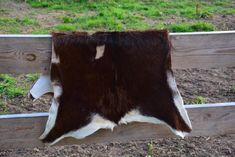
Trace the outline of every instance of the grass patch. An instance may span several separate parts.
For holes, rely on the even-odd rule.
[[[166,29],[167,27],[170,31],[175,32],[189,32],[204,31],[211,31],[215,30],[215,26],[213,24],[205,22],[197,22],[195,23],[189,23],[191,24],[187,23],[173,24],[169,25],[171,26],[166,26]]]
[[[76,25],[68,24],[60,24],[56,26],[55,25],[54,29],[60,31],[73,31],[77,30],[77,26]]]
[[[16,19],[8,18],[0,17],[0,29],[10,33],[19,33],[20,31],[20,25],[17,21]]]
[[[65,23],[76,23],[77,21],[78,20],[74,17],[68,16],[65,16],[61,17],[61,18],[64,24]]]
[[[102,1],[74,0],[27,0],[26,2],[34,8],[43,8],[42,11],[52,12],[56,10],[63,10],[64,12],[61,18],[60,16],[61,23],[53,26],[40,26],[38,22],[33,18],[36,14],[29,15],[23,18],[24,19],[14,18],[0,17],[0,29],[5,31],[3,33],[21,33],[21,30],[26,29],[31,31],[27,33],[40,34],[46,34],[52,31],[75,31],[77,30],[82,31],[97,30],[118,31],[134,29],[141,30],[147,29],[162,28],[160,29],[166,28],[174,32],[210,31],[216,30],[212,24],[198,21],[216,13],[234,13],[234,9],[231,5],[232,0],[223,0],[225,1],[217,0],[210,1],[194,0],[178,0],[174,1],[158,0],[154,1],[132,0],[106,0]],[[168,25],[160,24],[157,25],[146,21],[165,21],[163,20],[172,17],[179,17],[189,19],[194,22],[192,24],[186,23],[177,23]],[[38,11],[40,14],[40,9]]]
[[[231,9],[229,9],[224,12],[230,14],[235,14],[235,8]]]
[[[38,22],[36,20],[29,17],[23,17],[25,18],[21,19],[16,18],[16,21],[20,23],[21,25],[26,26],[39,26]]]
[[[11,76],[12,75],[5,74],[1,74],[0,77],[0,96],[3,97],[10,98],[14,98],[16,97],[25,95],[27,91],[26,87],[23,85],[17,85],[17,81],[16,78]]]
[[[195,104],[206,104],[207,102],[206,98],[202,96],[196,96],[196,98],[190,103]]]
[[[36,29],[31,32],[33,34],[49,34],[50,33],[50,29],[52,28],[38,28],[40,29]]]
[[[172,32],[189,32],[206,31],[212,31],[216,30],[216,28],[213,24],[205,22],[196,22],[192,23],[178,23],[168,24],[160,23],[156,24],[153,28],[160,29],[168,29]]]
[[[194,0],[179,0],[173,1],[159,0],[153,1],[131,0],[106,0],[102,1],[72,0],[26,0],[32,7],[39,8],[45,8],[48,10],[64,10],[67,15],[60,18],[63,23],[46,29],[51,30],[65,31],[86,30],[121,30],[136,29],[140,30],[144,29],[159,28],[160,25],[154,26],[150,23],[146,23],[143,19],[148,18],[154,20],[163,20],[169,17],[175,16],[187,18],[196,21],[201,19],[212,15],[216,13],[224,13],[233,12],[234,10],[230,4],[233,0],[223,0],[225,1],[217,0],[210,1]],[[215,28],[212,24],[200,22],[195,22],[197,23],[189,24],[185,23],[181,24],[173,24],[169,26],[161,25],[161,28],[168,28],[174,32],[181,32],[204,31],[211,31],[215,29]],[[46,33],[45,29],[33,33]]]
[[[53,10],[64,10],[74,12],[83,12],[89,10],[97,11],[101,11],[108,7],[110,14],[116,15],[115,17],[119,18],[119,17],[125,15],[122,13],[126,12],[131,13],[129,12],[137,13],[144,16],[149,17],[157,18],[162,16],[166,17],[170,15],[175,15],[183,17],[191,18],[195,18],[202,17],[205,15],[216,13],[222,13],[233,9],[232,7],[228,7],[232,0],[222,0],[224,1],[218,0],[209,1],[199,0],[177,0],[173,1],[159,0],[154,1],[132,0],[105,0],[101,1],[73,0],[26,0],[30,5],[35,8],[47,8]]]
[[[146,157],[153,157],[154,155],[153,150],[154,148],[153,147],[153,143],[151,140],[147,145],[147,153]]]
[[[30,81],[34,82],[35,81],[39,78],[39,74],[29,74],[25,75],[27,80]]]
[[[65,31],[84,30],[116,30],[121,31],[119,30],[134,29],[144,29],[148,27],[147,24],[142,21],[142,17],[135,15],[130,15],[130,16],[120,12],[117,10],[112,13],[106,9],[103,9],[94,15],[84,16],[75,16],[69,17],[71,16],[65,16],[61,17],[63,24],[60,24],[54,27],[56,31],[57,30]],[[110,14],[115,14],[113,15]]]
[[[29,89],[29,82],[27,81],[33,82],[37,80],[39,75],[40,74],[28,74],[22,77],[26,78],[26,80],[22,82],[18,82],[20,81],[15,77],[11,75],[5,74],[0,74],[0,114],[5,114],[9,112],[9,110],[7,106],[7,100],[16,98],[17,97],[21,97],[26,95]]]
[[[28,27],[35,28],[35,29],[40,26],[39,25],[37,21],[36,20],[29,17],[25,17],[21,19],[17,18],[0,17],[0,29],[6,31],[4,32],[13,33],[20,33],[22,27]]]
[[[235,85],[232,85],[229,90],[230,92],[235,94]]]

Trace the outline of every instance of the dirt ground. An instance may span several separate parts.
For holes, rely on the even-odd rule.
[[[148,154],[147,143],[148,141],[133,141],[128,143],[108,143],[102,144],[80,145],[54,147],[40,148],[28,149],[8,150],[0,151],[0,157],[29,157],[33,156],[38,157],[96,157],[143,157]],[[176,138],[160,139],[156,139],[152,140],[153,148],[153,156],[181,156],[185,157],[194,156],[200,157],[209,156],[213,157],[216,156],[220,157],[225,156],[235,156],[235,136],[220,136],[218,137],[201,137],[187,138],[183,140]]]
[[[229,68],[197,69],[175,70],[175,74],[178,86],[181,93],[186,104],[190,104],[198,96],[203,96],[208,103],[235,101],[235,67],[231,67]],[[101,144],[79,145],[63,146],[27,149],[2,150],[0,149],[0,157],[29,157],[34,156],[39,157],[43,156],[58,157],[73,156],[84,157],[88,156],[93,157],[103,157],[110,156],[117,157],[121,156],[130,157],[139,157],[146,156],[148,153],[147,145],[151,140],[146,140],[144,141],[133,141],[126,143],[105,143]],[[155,139],[152,140],[153,146],[153,156],[231,156],[235,156],[235,135],[222,135],[224,136],[210,137],[192,137],[184,139],[175,138]],[[37,14],[37,9],[29,10],[28,6],[15,4],[10,2],[11,3],[4,3],[4,8],[8,8],[14,11],[6,12],[7,16],[17,17],[35,12],[32,16],[37,18],[40,24],[48,27],[60,23],[60,19],[56,18],[59,14],[66,14],[63,12],[55,12],[57,13],[46,12],[41,14]],[[32,102],[28,97],[21,97],[6,101],[8,101],[9,113],[20,113],[41,112],[48,111],[49,107],[48,97],[44,97],[36,102]],[[227,14],[225,15],[214,15],[203,20],[214,23],[219,30],[235,30],[235,14]],[[163,21],[166,23],[181,22],[185,22],[186,19],[180,18],[172,17]],[[21,33],[30,33],[30,30],[24,29]],[[154,21],[150,19],[145,19],[149,22],[155,23],[160,21]],[[18,78],[20,79],[24,79],[23,75]],[[3,33],[0,29],[0,33]]]

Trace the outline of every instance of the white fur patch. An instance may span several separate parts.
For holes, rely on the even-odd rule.
[[[192,129],[192,126],[190,121],[186,110],[184,106],[183,100],[179,92],[176,84],[175,79],[170,71],[167,71],[167,81],[169,85],[169,86],[173,93],[173,97],[174,103],[178,110],[181,116],[185,122],[189,127],[190,128]]]
[[[90,37],[92,35],[95,34],[95,31],[89,31],[87,32]]]
[[[47,75],[42,74],[30,90],[30,92],[29,93],[35,98],[34,101],[39,98],[43,95],[47,93],[53,92],[52,84],[51,83],[50,77],[51,76]]]
[[[60,95],[61,97],[62,92],[62,88],[57,82],[56,85],[53,86],[54,94],[54,98],[52,100],[51,106],[49,110],[49,114],[44,133],[38,138],[40,139],[44,139],[47,135],[52,129],[55,125],[56,120],[58,112],[59,104],[57,101],[57,99]]]
[[[183,138],[187,135],[189,134],[187,132],[183,132],[178,130],[176,130],[172,128],[170,128],[172,132],[176,135],[181,136],[179,137]]]
[[[116,124],[102,117],[98,114],[94,114],[90,123],[83,127],[75,131],[71,131],[68,133],[63,135],[57,139],[52,143],[49,145],[53,145],[55,144],[61,140],[66,137],[73,137],[77,139],[82,139],[92,134],[100,129],[109,129],[113,130],[113,129],[116,125]]]
[[[104,53],[105,47],[105,45],[101,45],[103,46],[97,46],[96,49],[96,54],[95,59],[98,59],[102,57]]]
[[[149,123],[158,124],[163,123],[162,121],[154,117],[146,116],[142,115],[137,109],[133,109],[135,110],[132,110],[125,114],[126,115],[122,118],[121,119],[118,124],[126,124],[132,122],[145,122]]]
[[[53,85],[54,97],[55,98],[57,98],[62,95],[62,87],[59,85],[55,85],[54,87]]]
[[[57,101],[56,101],[53,97],[51,106],[49,110],[49,114],[45,129],[43,133],[39,138],[40,139],[44,139],[51,130],[55,125],[55,123],[57,115],[59,105]]]
[[[54,45],[52,42],[52,55],[51,62],[55,64],[59,64],[60,63],[60,59],[59,56],[56,55],[54,49]]]
[[[52,61],[50,61],[54,64],[56,64],[60,63],[60,61],[59,57],[52,58]]]
[[[163,121],[154,117],[149,116],[145,116],[140,113],[137,109],[134,109],[129,112],[119,121],[119,125],[121,124],[125,124],[133,122],[143,122],[155,124],[165,124],[174,134],[183,138],[188,134],[188,133],[180,131],[174,129],[169,125]]]

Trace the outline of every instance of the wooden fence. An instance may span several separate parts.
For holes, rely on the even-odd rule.
[[[170,36],[173,47],[172,54],[173,69],[199,68],[222,67],[235,67],[235,31],[225,31],[223,32],[208,32],[186,33],[171,33]],[[0,73],[48,73],[49,69],[51,52],[51,35],[0,35]],[[28,147],[45,146],[38,138],[44,129],[48,114],[46,113],[32,113],[28,114],[18,114],[0,115],[0,149],[9,148],[17,148]],[[235,134],[235,102],[225,102],[225,103],[186,105],[193,127],[193,132],[188,136],[201,136],[212,135]],[[71,138],[67,138],[61,141],[58,145],[67,144],[72,144],[91,143],[117,141],[128,141],[138,139],[138,140],[162,137],[169,137],[174,136],[167,127],[161,124],[157,125],[144,123],[131,123],[133,124],[123,125],[115,128],[113,132],[109,130],[99,130],[94,134],[82,140],[76,140]]]

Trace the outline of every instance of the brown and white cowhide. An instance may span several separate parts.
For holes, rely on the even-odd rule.
[[[98,32],[91,35],[85,32],[61,33],[53,33],[52,58],[50,77],[42,75],[31,91],[32,96],[37,98],[48,92],[53,92],[54,96],[52,100],[45,131],[40,138],[43,142],[56,143],[65,137],[73,137],[79,139],[85,138],[100,129],[112,129],[121,124],[125,124],[133,122],[164,123],[176,134],[182,137],[187,133],[191,131],[192,127],[176,84],[171,67],[171,56],[170,51],[171,45],[168,38],[168,32],[164,30],[159,31],[153,30],[147,31],[109,32]]]

